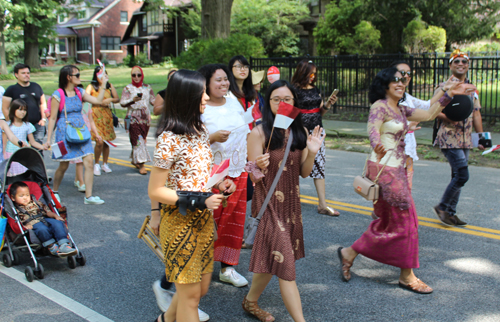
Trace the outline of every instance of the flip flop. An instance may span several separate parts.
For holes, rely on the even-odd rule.
[[[337,217],[341,214],[339,212],[331,207],[327,206],[327,207],[323,209],[319,209],[318,207],[318,213],[321,214],[327,215],[330,216]]]

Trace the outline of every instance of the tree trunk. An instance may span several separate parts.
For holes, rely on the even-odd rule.
[[[29,65],[33,69],[40,69],[39,49],[39,45],[38,36],[39,27],[31,24],[26,23],[24,27],[24,46],[25,64]]]
[[[4,34],[5,20],[5,15],[3,14],[1,15],[0,16],[0,59],[1,63],[0,70],[0,74],[7,74],[7,67],[6,69],[7,63],[6,59],[5,38]]]
[[[209,39],[228,38],[230,34],[230,30],[231,12],[233,0],[202,0],[201,3],[202,10],[201,17],[201,39]]]

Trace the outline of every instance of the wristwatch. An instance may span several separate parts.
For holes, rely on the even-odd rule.
[[[41,119],[45,122],[47,122],[47,118],[45,118]]]
[[[23,143],[20,139],[18,142],[19,147],[23,147]]]

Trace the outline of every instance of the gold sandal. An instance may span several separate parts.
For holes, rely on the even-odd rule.
[[[343,248],[344,247],[339,247],[337,251],[339,259],[340,259],[341,266],[341,270],[342,274],[341,275],[342,279],[344,282],[348,282],[351,278],[350,268],[351,268],[353,263],[352,261],[350,262],[346,259],[343,256],[341,251]]]
[[[318,213],[321,214],[332,216],[336,217],[340,215],[340,213],[336,210],[331,207],[328,206],[320,210],[318,207]]]
[[[262,322],[270,322],[275,321],[275,319],[270,313],[263,310],[258,306],[257,301],[248,301],[246,297],[246,295],[242,303],[243,310],[248,313],[252,315],[258,319]]]

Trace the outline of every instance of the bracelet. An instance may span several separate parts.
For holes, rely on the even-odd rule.
[[[183,215],[187,215],[187,210],[194,211],[197,209],[202,211],[206,209],[205,200],[214,194],[213,193],[207,192],[180,191],[176,191],[177,195],[179,199],[177,201],[175,205],[179,208],[178,209],[179,213]]]
[[[151,209],[151,211],[160,211],[160,209],[158,208],[156,209]]]
[[[448,91],[444,89],[444,87],[440,87],[441,90],[446,93]]]

